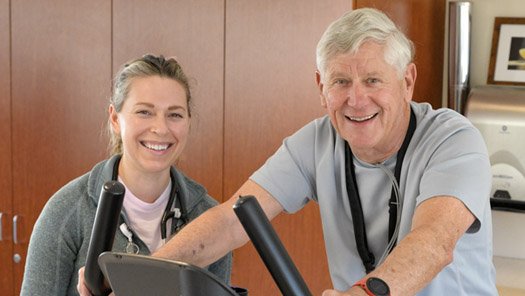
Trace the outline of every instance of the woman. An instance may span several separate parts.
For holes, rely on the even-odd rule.
[[[44,292],[50,295],[77,295],[78,270],[85,264],[90,237],[102,186],[106,181],[118,179],[125,187],[126,191],[119,223],[120,227],[115,236],[113,251],[146,254],[150,254],[160,247],[184,225],[217,203],[207,193],[204,187],[187,177],[174,166],[185,146],[189,131],[191,115],[191,96],[188,80],[176,60],[149,55],[126,64],[116,76],[113,95],[110,100],[108,125],[110,136],[111,157],[95,166],[90,172],[72,181],[61,189],[48,201],[34,227],[29,246],[21,295],[35,295]],[[209,266],[209,270],[228,284],[231,270],[231,253]],[[175,217],[167,221],[160,221],[165,211],[175,211]]]

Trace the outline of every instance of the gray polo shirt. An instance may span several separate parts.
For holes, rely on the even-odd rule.
[[[476,221],[458,242],[454,251],[454,259],[419,295],[497,295],[495,283],[495,272],[492,262],[492,227],[489,197],[491,185],[490,163],[484,142],[479,132],[464,117],[449,109],[433,110],[429,104],[412,102],[411,106],[416,115],[417,127],[406,153],[400,178],[400,194],[403,201],[399,241],[410,232],[415,206],[432,197],[442,195],[453,196],[461,200],[476,217]],[[250,178],[273,195],[290,214],[299,211],[310,199],[319,203],[330,273],[335,290],[346,290],[366,274],[363,265],[357,252],[345,179],[344,140],[336,133],[327,115],[311,122],[285,140],[276,153],[258,170]],[[364,215],[369,246],[377,261],[386,249],[388,230],[388,203],[392,186],[389,178],[379,166],[365,163],[354,157],[356,176]],[[395,155],[382,164],[393,172],[396,159]]]

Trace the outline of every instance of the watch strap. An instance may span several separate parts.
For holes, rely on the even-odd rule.
[[[353,286],[357,286],[363,289],[367,294],[367,295],[371,296],[375,296],[368,288],[366,284],[367,279],[365,277],[354,284]]]
[[[367,278],[363,278],[354,284],[353,286],[357,286],[361,288],[370,296],[390,296],[390,293],[388,285],[382,280],[378,278],[373,277],[369,277]],[[383,284],[384,284],[384,288],[381,290],[387,290],[379,293],[381,294],[378,294],[370,289],[369,284],[373,281],[379,282]]]

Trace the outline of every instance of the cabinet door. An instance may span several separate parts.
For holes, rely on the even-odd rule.
[[[111,2],[103,0],[83,1],[48,0],[38,1],[21,0],[11,1],[12,51],[12,120],[13,212],[18,218],[17,241],[14,245],[14,253],[19,254],[23,260],[15,265],[15,295],[19,294],[28,243],[33,225],[45,203],[55,191],[72,179],[86,172],[106,155],[106,140],[101,137],[101,129],[107,118],[107,105],[111,82]]]
[[[443,77],[444,57],[444,42],[445,22],[446,0],[355,0],[355,8],[368,7],[373,7],[384,11],[403,31],[413,42],[416,50],[415,61],[418,73],[416,83],[413,99],[419,102],[428,102],[432,104],[435,109],[442,106]]]
[[[9,34],[10,30],[9,17],[9,0],[0,0],[0,136],[0,239],[0,295],[13,295],[13,262],[12,255],[13,253],[11,236],[12,202],[11,145],[11,106],[10,83],[10,41]]]
[[[114,22],[113,35],[113,73],[127,60],[149,53],[162,54],[168,57],[176,56],[190,80],[193,100],[192,119],[189,140],[178,165],[184,172],[206,187],[209,193],[220,202],[222,201],[223,139],[223,109],[224,27],[224,3],[220,1],[199,0],[195,1],[174,1],[168,0],[156,1],[154,6],[149,1],[137,0],[114,0],[113,5]]]
[[[315,80],[315,48],[322,33],[332,21],[351,8],[351,1],[290,0],[286,1],[226,1],[225,104],[224,182],[225,186],[225,197],[231,196],[238,188],[280,145],[283,139],[311,120],[324,114]],[[314,295],[320,295],[322,290],[331,287],[317,205],[312,203],[295,215],[280,215],[272,223],[307,284]],[[234,284],[248,288],[250,295],[280,295],[278,289],[251,243],[234,252],[234,267],[232,279]]]

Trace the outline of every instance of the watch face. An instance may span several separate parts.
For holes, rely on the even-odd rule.
[[[387,284],[382,280],[378,278],[373,277],[369,277],[366,283],[368,289],[373,293],[378,296],[389,296],[389,288]]]

